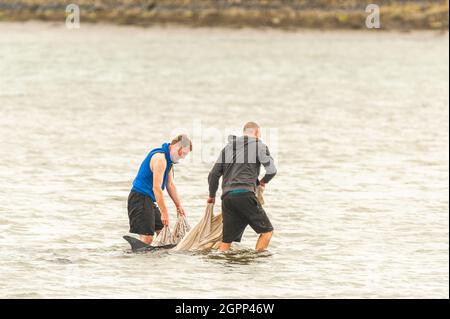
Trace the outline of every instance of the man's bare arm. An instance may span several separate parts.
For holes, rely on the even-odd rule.
[[[173,178],[172,169],[169,173],[167,184],[167,190],[177,209],[178,213],[182,214],[180,215],[185,215],[184,209],[182,208],[179,196],[177,190],[177,189],[174,183]]]
[[[169,225],[169,215],[165,203],[163,195],[163,191],[161,186],[162,184],[167,163],[164,154],[156,153],[152,158],[150,162],[150,167],[153,173],[153,190],[155,197],[157,203],[161,213],[161,220],[164,225]]]

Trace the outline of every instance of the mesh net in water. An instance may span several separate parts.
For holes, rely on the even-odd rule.
[[[172,232],[168,226],[164,226],[164,227],[154,240],[151,246],[157,247],[171,245],[178,244],[185,235],[190,230],[190,226],[187,221],[186,217],[182,215],[179,215],[175,226],[173,232]]]
[[[207,204],[204,215],[200,220],[178,243],[176,247],[172,248],[173,251],[179,251],[188,250],[190,251],[212,249],[218,248],[218,246],[222,240],[222,233],[223,229],[222,224],[222,214],[220,213],[214,216],[214,204]],[[257,198],[262,206],[264,203],[263,193],[264,189],[263,187],[258,187],[256,193]]]

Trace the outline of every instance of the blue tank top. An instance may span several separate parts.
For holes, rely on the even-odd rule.
[[[153,155],[157,153],[164,153],[167,163],[161,187],[163,191],[166,186],[168,175],[173,164],[170,156],[169,147],[170,143],[164,143],[161,148],[156,148],[150,151],[150,152],[147,156],[142,163],[140,167],[137,175],[132,184],[133,185],[132,190],[139,193],[149,196],[155,203],[156,199],[153,190],[153,173],[150,168],[150,162]]]

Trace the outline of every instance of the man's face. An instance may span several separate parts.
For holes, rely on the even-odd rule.
[[[190,147],[182,147],[178,145],[174,145],[170,153],[172,162],[177,163],[179,162],[179,160],[183,159],[188,155],[190,151]]]

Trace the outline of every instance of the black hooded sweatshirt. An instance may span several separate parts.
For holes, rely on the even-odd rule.
[[[220,176],[222,178],[222,194],[224,195],[228,192],[235,189],[246,189],[254,192],[259,183],[258,179],[261,164],[264,166],[266,173],[262,180],[264,183],[268,183],[275,175],[277,171],[273,159],[267,146],[259,139],[254,137],[244,136],[238,137],[231,135],[227,138],[229,142],[221,152],[208,177],[209,189],[209,197],[214,198],[218,188]]]

